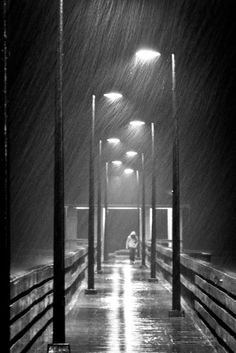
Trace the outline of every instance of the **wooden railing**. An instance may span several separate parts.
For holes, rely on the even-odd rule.
[[[181,267],[181,293],[184,303],[191,307],[204,325],[217,339],[223,350],[231,353],[236,352],[236,342],[235,338],[236,334],[236,276],[224,272],[212,266],[209,262],[203,261],[204,257],[204,253],[199,253],[201,259],[197,259],[196,251],[193,256],[185,254],[183,250],[180,257]],[[168,282],[172,283],[172,249],[161,245],[156,245],[156,260],[157,270]],[[150,261],[150,244],[147,244],[147,256]],[[208,259],[207,254],[205,254]]]
[[[53,312],[52,308],[53,300],[53,265],[45,265],[33,270],[26,274],[11,281],[11,353],[21,353],[32,352],[46,341],[49,342],[52,340],[52,318]],[[85,246],[67,256],[65,260],[65,275],[66,311],[68,311],[72,302],[73,296],[78,294],[79,289],[85,276],[85,271],[87,267],[87,250]]]

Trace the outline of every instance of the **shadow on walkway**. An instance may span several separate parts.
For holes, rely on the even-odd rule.
[[[83,291],[66,319],[67,331],[67,341],[71,346],[72,353],[83,353],[88,352],[92,353],[105,352],[116,353],[120,352],[135,353],[155,352],[162,353],[176,352],[187,353],[205,353],[216,352],[211,343],[197,327],[187,314],[185,318],[169,318],[168,314],[171,307],[171,294],[160,279],[158,283],[147,282],[151,271],[144,269],[140,269],[139,261],[132,266],[127,259],[114,260],[112,262],[103,266],[104,273],[95,276],[96,283],[97,295],[85,295]]]

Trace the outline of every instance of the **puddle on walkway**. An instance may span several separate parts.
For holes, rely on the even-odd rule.
[[[148,283],[149,271],[140,269],[139,264],[131,265],[125,261],[121,263],[105,264],[104,273],[96,276],[96,288],[99,294],[90,296],[83,294],[67,317],[67,342],[71,344],[72,353],[99,353],[103,352],[116,353],[146,353],[150,352],[167,353],[212,353],[216,352],[207,338],[202,336],[201,331],[197,329],[189,317],[181,318],[169,318],[168,313],[171,308],[171,295],[161,283]]]

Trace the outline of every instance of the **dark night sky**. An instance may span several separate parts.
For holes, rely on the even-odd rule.
[[[65,204],[87,202],[88,154],[88,136],[91,111],[91,96],[94,92],[98,98],[105,92],[115,88],[125,93],[125,100],[116,107],[107,104],[104,99],[97,99],[97,136],[105,136],[135,117],[155,122],[157,126],[157,203],[171,202],[168,192],[171,188],[171,141],[172,137],[170,55],[174,51],[176,58],[177,91],[180,131],[181,203],[190,206],[190,223],[185,232],[187,247],[206,249],[226,256],[235,249],[235,174],[234,170],[235,148],[235,134],[233,125],[235,114],[234,83],[235,79],[235,24],[233,1],[204,1],[182,0],[174,1],[108,0],[80,1],[68,0],[64,5],[64,83],[65,177]],[[8,11],[9,39],[8,85],[9,89],[9,122],[11,138],[11,198],[12,250],[13,258],[33,248],[46,248],[51,246],[53,237],[53,132],[55,108],[56,16],[57,1],[37,0],[20,1],[10,0]],[[141,46],[150,46],[162,53],[161,59],[154,65],[138,67],[134,63],[134,53]],[[148,153],[149,138],[147,133],[144,140],[138,140],[139,147]],[[128,141],[132,145],[132,135]]]

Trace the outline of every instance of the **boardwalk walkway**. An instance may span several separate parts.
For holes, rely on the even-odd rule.
[[[127,259],[114,259],[111,263],[104,265],[104,273],[96,276],[96,283],[97,295],[86,295],[82,293],[72,310],[67,317],[67,342],[71,344],[72,353],[97,353],[104,352],[117,353],[121,352],[132,353],[144,353],[148,352],[169,353],[211,353],[216,352],[211,343],[197,327],[187,314],[184,318],[169,318],[168,313],[171,308],[171,295],[162,281],[155,283],[148,282],[149,270],[141,270],[138,263],[130,265]]]

